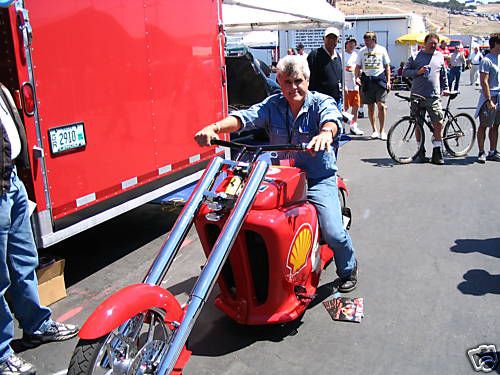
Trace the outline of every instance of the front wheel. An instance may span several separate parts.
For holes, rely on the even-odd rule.
[[[67,375],[116,375],[120,374],[134,375],[155,374],[160,360],[166,351],[172,335],[172,330],[164,323],[164,311],[155,309],[150,309],[131,318],[114,331],[107,335],[93,340],[79,340],[71,359]]]
[[[446,149],[451,155],[457,157],[466,155],[472,149],[476,135],[476,127],[474,119],[469,115],[465,113],[460,113],[450,118],[444,128],[443,142]]]
[[[414,160],[421,150],[425,141],[425,134],[421,126],[417,124],[415,120],[410,117],[404,117],[393,125],[388,132],[387,141],[387,149],[392,159],[397,162],[403,164],[407,164]],[[417,132],[420,132],[420,142],[417,141]]]

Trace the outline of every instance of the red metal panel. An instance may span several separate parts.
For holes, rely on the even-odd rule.
[[[78,210],[74,200],[92,193],[107,191],[114,195],[122,191],[111,192],[110,188],[135,177],[139,178],[137,186],[150,179],[139,176],[152,176],[159,167],[179,163],[184,165],[189,157],[201,153],[191,140],[195,130],[205,123],[215,120],[222,115],[220,79],[220,59],[217,38],[217,2],[171,1],[106,0],[42,1],[28,0],[24,3],[29,10],[33,29],[33,43],[32,50],[41,128],[45,152],[50,196],[57,218]],[[85,149],[57,156],[51,156],[47,132],[51,128],[81,121],[85,123],[87,145]],[[90,204],[106,199],[109,195],[97,194],[97,200]]]
[[[220,47],[218,37],[217,12],[217,1],[201,1],[189,0],[184,2],[170,1],[157,1],[154,6],[146,6],[146,37],[148,60],[148,71],[152,89],[151,104],[155,152],[159,160],[183,159],[199,153],[200,149],[193,140],[193,135],[204,125],[214,122],[223,117],[222,99]]]

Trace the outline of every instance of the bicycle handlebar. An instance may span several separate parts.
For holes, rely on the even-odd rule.
[[[411,96],[405,96],[398,93],[395,93],[395,97],[396,96],[409,102],[413,100],[414,99],[419,100],[423,100],[427,98],[417,94],[411,94]],[[459,93],[459,91],[448,91],[448,95],[450,99],[450,100],[455,98]]]

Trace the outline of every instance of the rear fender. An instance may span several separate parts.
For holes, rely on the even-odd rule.
[[[338,189],[343,190],[346,194],[346,196],[349,196],[349,192],[345,183],[342,177],[338,176],[337,181],[337,185]]]
[[[146,284],[136,284],[124,288],[112,295],[100,304],[95,311],[91,314],[82,327],[79,333],[79,337],[87,340],[99,338],[111,332],[132,317],[151,308],[162,308],[165,312],[165,322],[181,322],[184,313],[179,303],[170,292],[158,286]]]

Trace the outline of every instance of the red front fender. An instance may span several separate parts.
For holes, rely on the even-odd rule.
[[[123,288],[102,302],[86,321],[79,332],[79,337],[83,339],[93,339],[104,336],[119,326],[127,320],[139,313],[155,307],[165,310],[166,314],[165,321],[170,322],[174,321],[181,322],[184,312],[175,298],[170,292],[160,287],[147,284],[137,284]]]

